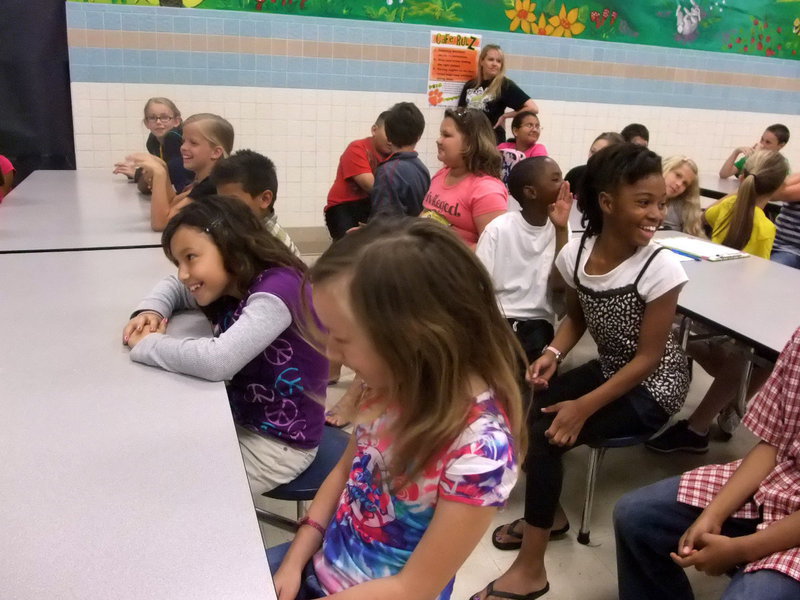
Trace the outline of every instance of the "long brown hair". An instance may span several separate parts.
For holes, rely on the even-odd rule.
[[[288,249],[285,244],[270,234],[255,214],[239,199],[224,196],[212,195],[194,200],[182,208],[168,223],[162,234],[162,247],[169,260],[176,262],[170,247],[172,238],[180,226],[192,227],[208,234],[220,251],[226,271],[234,277],[238,293],[246,295],[255,277],[267,268],[280,266],[293,268],[303,274],[306,270],[306,265]]]
[[[464,139],[463,159],[468,172],[478,175],[488,175],[499,178],[501,177],[502,160],[496,145],[496,139],[490,123],[486,115],[481,111],[473,109],[458,108],[445,110],[444,118],[451,118]]]
[[[391,426],[394,459],[389,467],[393,476],[410,482],[464,431],[473,401],[470,389],[470,377],[479,376],[488,384],[506,414],[516,451],[523,454],[526,444],[525,425],[516,368],[524,353],[497,306],[492,283],[487,273],[475,256],[451,231],[427,219],[403,219],[390,221],[374,221],[336,242],[310,267],[307,277],[314,286],[343,277],[349,277],[349,300],[354,315],[363,326],[377,352],[392,371],[392,381],[388,395],[391,406],[397,408],[397,417]]]
[[[747,159],[742,172],[742,179],[731,214],[726,220],[717,227],[730,223],[728,231],[722,242],[723,245],[739,250],[746,246],[752,234],[757,199],[766,195],[771,195],[782,185],[788,173],[788,165],[784,157],[776,151],[758,150]]]

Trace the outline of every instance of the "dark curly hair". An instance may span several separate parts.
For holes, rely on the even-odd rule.
[[[176,263],[170,247],[172,239],[179,228],[183,226],[195,228],[209,235],[220,252],[226,271],[234,277],[238,293],[246,295],[255,277],[267,268],[280,266],[293,268],[304,274],[306,265],[298,258],[279,240],[269,233],[255,214],[242,202],[235,198],[217,195],[211,195],[193,201],[182,208],[168,223],[162,234],[162,247],[166,255],[172,262]]]
[[[605,147],[590,157],[587,163],[587,169],[578,194],[578,207],[582,213],[582,223],[586,229],[586,236],[592,236],[601,233],[603,226],[603,216],[599,201],[599,197],[602,192],[613,193],[617,192],[620,185],[631,185],[640,180],[651,175],[662,175],[662,166],[661,157],[646,147],[630,143],[621,143]]]

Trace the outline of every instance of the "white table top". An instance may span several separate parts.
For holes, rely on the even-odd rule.
[[[719,177],[717,173],[699,173],[699,185],[702,190],[708,190],[716,193],[720,198],[730,194],[736,193],[740,183],[738,179],[733,177],[724,179]]]
[[[121,330],[132,307],[159,277],[173,270],[159,249],[0,255],[0,310],[4,343],[0,344],[0,533],[0,596],[17,600],[64,599],[269,599],[275,596],[224,386],[133,363],[121,342]]]
[[[779,353],[800,325],[800,313],[795,302],[800,295],[800,270],[789,267],[754,256],[745,258],[718,262],[700,261],[681,262],[690,280],[680,293],[678,303],[680,312],[705,323],[719,328],[724,332],[757,348]],[[657,237],[674,237],[677,232],[658,232]]]
[[[160,245],[160,233],[152,231],[150,225],[150,204],[125,177],[112,174],[110,170],[91,169],[74,171],[36,171],[6,196],[0,209],[0,252],[156,246]]]

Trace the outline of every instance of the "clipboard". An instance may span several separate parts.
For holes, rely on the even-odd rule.
[[[745,258],[749,256],[747,253],[711,242],[691,237],[681,236],[661,238],[654,240],[655,243],[667,248],[680,255],[685,256],[699,260],[705,260],[713,262]]]

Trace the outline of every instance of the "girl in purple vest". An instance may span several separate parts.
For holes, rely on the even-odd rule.
[[[310,291],[302,282],[306,266],[269,232],[247,206],[231,197],[209,196],[187,205],[169,221],[161,240],[166,255],[178,268],[178,275],[164,278],[137,307],[123,333],[123,342],[131,348],[131,360],[214,381],[225,380],[241,449],[252,492],[257,495],[294,479],[313,461],[324,425],[324,402],[329,362],[301,337],[303,307],[310,302]],[[179,338],[166,334],[167,319],[177,310],[200,308],[214,325],[214,338]]]

